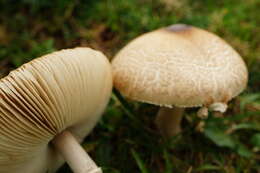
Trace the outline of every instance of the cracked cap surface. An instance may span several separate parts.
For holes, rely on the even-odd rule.
[[[142,35],[138,37],[125,46],[115,57],[112,62],[114,85],[124,96],[135,100],[168,107],[175,106],[182,107],[209,106],[214,103],[226,103],[241,92],[246,87],[248,78],[248,72],[245,64],[241,57],[232,47],[219,37],[207,31],[191,26],[183,24],[177,24],[168,27],[159,29]]]

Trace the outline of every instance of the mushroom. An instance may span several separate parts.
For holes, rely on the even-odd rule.
[[[183,24],[176,24],[141,35],[122,48],[112,61],[112,70],[114,81],[114,86],[125,96],[134,100],[161,106],[156,119],[157,126],[164,135],[169,137],[177,134],[182,130],[180,125],[184,109],[190,107],[201,107],[197,113],[201,116],[206,117],[209,109],[213,111],[226,112],[228,101],[235,97],[246,87],[248,78],[248,72],[245,63],[236,51],[223,40],[215,35],[199,28]]]
[[[0,173],[49,173],[54,172],[64,163],[63,158],[67,161],[70,166],[75,173],[101,173],[102,171],[91,159],[79,144],[93,128],[101,116],[109,100],[112,89],[112,78],[111,67],[106,57],[98,51],[93,50],[89,48],[77,48],[58,51],[36,59],[28,63],[13,71],[7,76],[0,80]]]

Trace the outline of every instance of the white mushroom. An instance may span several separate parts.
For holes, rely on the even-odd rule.
[[[49,173],[54,172],[64,163],[63,156],[75,173],[98,173],[102,172],[88,156],[86,152],[81,148],[79,144],[93,128],[99,119],[107,104],[110,97],[112,86],[112,77],[110,64],[105,56],[100,52],[87,48],[76,48],[55,52],[36,59],[28,63],[13,71],[7,76],[0,80],[0,173]]]
[[[199,112],[201,116],[207,116],[208,108],[217,111],[225,112],[227,107],[227,102],[240,93],[246,86],[248,78],[248,74],[246,66],[242,59],[236,51],[223,40],[217,36],[204,30],[183,24],[178,24],[159,29],[155,31],[141,35],[128,44],[117,54],[113,60],[112,65],[114,81],[114,86],[125,96],[132,99],[157,105],[162,106],[157,116],[156,123],[161,131],[167,136],[172,136],[179,133],[183,109],[187,107],[203,107]]]

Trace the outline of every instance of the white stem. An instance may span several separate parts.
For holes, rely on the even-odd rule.
[[[58,135],[54,138],[52,142],[57,150],[59,151],[66,161],[74,173],[102,173],[102,171],[95,163],[85,151],[74,137],[69,131],[64,131]]]
[[[158,128],[164,136],[169,137],[175,136],[181,132],[181,122],[184,110],[184,108],[176,108],[178,107],[171,108],[162,107],[159,111],[156,118],[156,124]]]

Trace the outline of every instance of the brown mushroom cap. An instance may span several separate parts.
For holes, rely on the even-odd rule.
[[[205,106],[209,108],[211,104],[226,103],[231,99],[239,94],[246,86],[248,78],[248,73],[244,62],[237,52],[223,40],[217,36],[204,30],[195,27],[182,24],[178,24],[159,29],[155,31],[144,34],[135,39],[125,46],[115,57],[112,62],[113,75],[114,79],[114,86],[125,96],[135,100],[170,107],[172,106],[185,107]]]
[[[99,119],[107,104],[112,90],[112,78],[110,65],[106,57],[100,52],[87,48],[77,48],[75,49],[68,49],[52,53],[32,61],[11,72],[8,76],[0,79],[0,173],[20,173],[21,171],[27,173],[40,173],[53,172],[63,163],[63,159],[59,155],[52,147],[49,142],[58,134],[64,130],[69,130],[80,142],[89,133]]]

